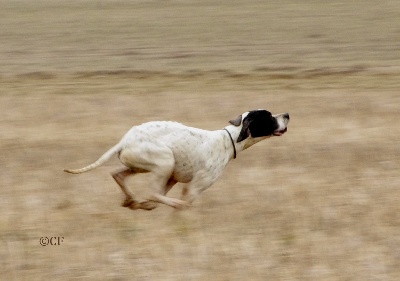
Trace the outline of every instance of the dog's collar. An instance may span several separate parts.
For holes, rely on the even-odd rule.
[[[225,128],[222,130],[225,130],[228,134],[232,144],[234,152],[234,160],[236,157],[236,150],[235,146],[234,141],[229,131]]]

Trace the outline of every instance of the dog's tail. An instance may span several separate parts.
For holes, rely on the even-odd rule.
[[[121,150],[121,146],[119,142],[118,144],[113,147],[105,153],[95,162],[83,168],[79,169],[64,169],[63,171],[68,173],[77,174],[83,173],[96,168],[100,166],[110,159],[113,155],[117,153]]]

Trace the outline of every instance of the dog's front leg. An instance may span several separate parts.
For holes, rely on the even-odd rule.
[[[160,199],[156,200],[152,197],[148,200],[144,201],[140,203],[140,208],[148,210],[154,209],[156,207],[152,207],[159,202],[161,202],[158,200]],[[164,189],[165,190],[160,190],[164,196],[168,193],[171,188],[178,182],[172,178],[170,178],[167,183]]]
[[[178,198],[167,197],[166,194],[176,183],[176,181],[170,178],[167,182],[163,181],[159,176],[159,180],[155,180],[156,184],[153,189],[154,191],[150,198],[150,201],[154,201],[165,204],[174,208],[178,209],[182,209],[191,205],[187,202],[183,200],[177,199]]]
[[[194,177],[192,181],[186,185],[184,187],[182,191],[182,200],[190,204],[196,199],[198,195],[212,185],[212,183],[216,180],[214,179],[210,179],[210,178],[207,173],[200,173],[195,177]]]

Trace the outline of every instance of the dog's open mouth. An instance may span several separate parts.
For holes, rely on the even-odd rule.
[[[272,134],[275,136],[280,136],[284,134],[287,130],[287,126],[285,129],[278,131],[276,131]]]

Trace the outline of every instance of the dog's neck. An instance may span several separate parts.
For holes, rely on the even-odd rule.
[[[240,153],[242,151],[263,140],[270,137],[270,136],[261,137],[253,138],[251,136],[242,141],[238,143],[237,140],[239,136],[241,130],[241,126],[238,127],[233,125],[229,125],[224,128],[224,133],[226,134],[225,130],[228,131],[233,141],[233,144],[235,149],[232,148],[232,155],[234,155],[236,149],[236,155]]]
[[[233,159],[236,159],[237,153],[235,143],[230,132],[225,128],[223,129],[226,131],[229,136],[229,138],[231,141],[232,146],[233,150]]]

